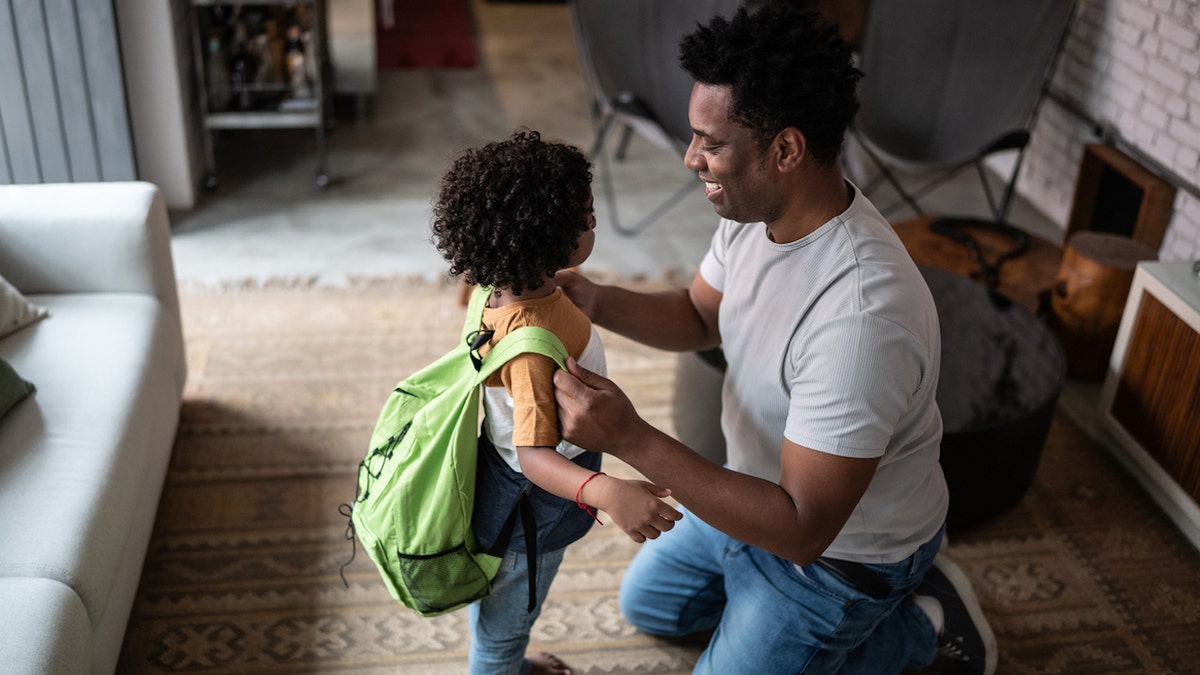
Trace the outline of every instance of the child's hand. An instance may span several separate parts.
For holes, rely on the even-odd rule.
[[[640,543],[648,539],[655,539],[663,532],[672,529],[676,521],[682,519],[682,514],[661,499],[670,495],[669,490],[641,480],[627,480],[601,476],[590,496],[594,501],[587,502],[606,512],[621,529],[634,541]]]

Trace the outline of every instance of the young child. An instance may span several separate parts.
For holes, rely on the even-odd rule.
[[[560,441],[552,380],[556,364],[544,355],[526,354],[512,360],[486,382],[473,529],[482,546],[491,549],[522,490],[528,489],[537,523],[536,604],[529,612],[529,571],[523,531],[518,518],[490,595],[469,607],[471,638],[469,662],[471,674],[571,673],[561,661],[547,653],[525,656],[531,630],[567,545],[583,537],[594,521],[594,508],[603,511],[635,541],[641,542],[671,528],[682,515],[662,500],[669,491],[643,481],[617,479],[600,472],[601,455]],[[519,130],[507,140],[464,151],[443,178],[434,211],[432,240],[450,264],[450,275],[495,288],[484,311],[482,328],[496,331],[485,352],[510,331],[532,324],[555,332],[573,358],[590,371],[606,372],[603,346],[589,319],[555,286],[556,271],[580,264],[590,255],[594,244],[590,163],[576,147],[543,141],[536,131]]]

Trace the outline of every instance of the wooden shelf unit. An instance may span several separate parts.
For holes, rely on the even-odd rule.
[[[1123,235],[1142,243],[1157,251],[1161,246],[1164,234],[1172,215],[1176,188],[1150,171],[1114,146],[1102,144],[1088,144],[1084,148],[1073,199],[1071,212],[1064,234],[1064,243],[1075,231],[1092,230]]]
[[[205,187],[211,189],[217,185],[217,175],[213,132],[225,130],[289,129],[312,129],[315,135],[316,169],[316,185],[324,190],[330,181],[327,169],[326,131],[331,122],[332,68],[329,58],[327,31],[327,0],[261,0],[246,2],[239,0],[190,0],[192,9],[192,37],[197,91],[203,128],[205,171]],[[241,10],[248,8],[276,8],[294,15],[297,9],[302,8],[311,13],[312,24],[310,34],[315,66],[307,95],[264,108],[224,109],[210,101],[209,80],[214,74],[208,72],[207,43],[210,36],[201,33],[207,28],[211,29],[212,11],[217,7]],[[297,88],[286,82],[263,82],[251,81],[237,85],[235,93],[244,92],[249,101],[279,96],[290,98],[299,94]]]

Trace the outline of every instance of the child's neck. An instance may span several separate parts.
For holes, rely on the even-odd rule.
[[[526,289],[519,295],[514,294],[510,288],[495,288],[489,298],[488,307],[494,309],[517,302],[536,299],[548,296],[556,290],[557,286],[552,277],[548,277],[542,286],[534,290]]]

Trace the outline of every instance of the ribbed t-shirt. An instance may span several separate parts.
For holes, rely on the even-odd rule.
[[[881,458],[873,481],[825,555],[860,562],[887,563],[905,559],[937,532],[945,518],[949,495],[938,460],[943,426],[935,398],[940,367],[941,342],[937,313],[927,285],[892,228],[855,186],[849,209],[798,241],[774,244],[764,224],[722,220],[699,270],[704,280],[722,295],[719,316],[720,333],[728,365],[722,392],[722,423],[730,468],[778,483],[783,439],[819,451],[854,458]]]

